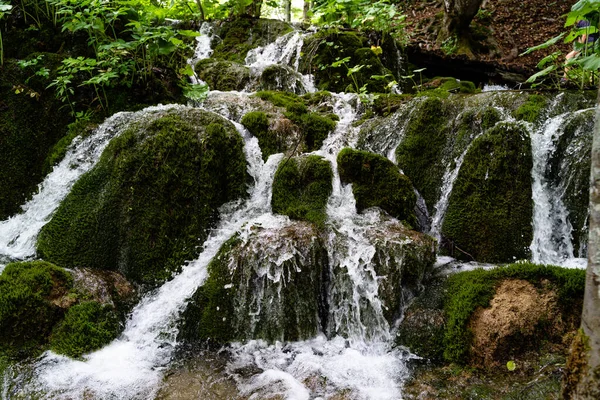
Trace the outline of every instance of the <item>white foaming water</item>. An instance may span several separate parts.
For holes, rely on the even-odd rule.
[[[184,267],[181,273],[142,300],[134,309],[120,338],[97,352],[84,356],[84,361],[76,361],[47,351],[37,365],[37,384],[52,396],[58,398],[83,398],[89,395],[99,398],[129,399],[154,398],[162,377],[162,371],[171,359],[178,332],[176,323],[189,298],[207,277],[207,266],[223,244],[246,223],[255,222],[267,227],[278,227],[288,219],[273,216],[270,211],[272,181],[277,166],[282,158],[281,154],[271,156],[264,164],[257,139],[253,137],[240,125],[235,125],[245,139],[245,151],[248,164],[248,171],[255,181],[248,201],[229,203],[221,208],[221,223],[211,234],[198,258]]]
[[[64,199],[80,176],[91,169],[95,165],[103,151],[113,137],[117,136],[133,121],[146,118],[151,114],[180,107],[175,105],[163,106],[159,105],[136,112],[121,112],[114,115],[109,118],[86,138],[79,137],[74,140],[62,161],[51,172],[38,187],[38,192],[26,203],[22,207],[22,212],[0,223],[0,257],[5,256],[15,259],[25,259],[35,256],[35,245],[37,236],[42,227],[47,223],[60,203]]]
[[[376,343],[365,344],[360,350],[348,345],[347,341],[339,336],[329,340],[322,335],[310,340],[286,344],[277,343],[270,346],[261,341],[251,341],[245,345],[235,344],[232,351],[236,360],[227,367],[231,371],[239,370],[249,366],[256,366],[264,371],[247,381],[243,379],[240,388],[243,395],[253,395],[256,399],[269,397],[278,394],[287,399],[305,400],[312,399],[324,399],[350,391],[353,400],[400,400],[399,389],[395,383],[408,377],[405,361],[412,356],[399,350],[390,350],[388,344]]]
[[[211,23],[207,22],[203,22],[199,31],[200,35],[195,38],[197,42],[194,54],[191,58],[187,60],[187,64],[191,66],[193,71],[195,69],[195,65],[201,60],[208,58],[212,55],[213,51],[211,48],[211,42],[214,36],[213,27]],[[200,84],[205,83],[200,80],[195,72],[190,78],[192,84]]]
[[[569,213],[563,201],[563,189],[555,185],[547,175],[549,162],[556,151],[556,146],[560,137],[564,132],[564,128],[569,119],[577,114],[589,110],[581,110],[575,113],[567,113],[559,115],[550,119],[537,130],[531,133],[531,137],[533,160],[532,178],[533,182],[532,191],[534,205],[533,228],[533,240],[530,246],[533,262],[545,264],[553,264],[573,268],[585,267],[586,260],[575,258],[572,240],[572,226],[569,220]]]
[[[316,91],[312,76],[300,74],[298,71],[305,34],[297,31],[293,31],[276,39],[276,41],[271,43],[266,46],[250,50],[246,56],[245,63],[251,69],[253,76],[260,76],[265,69],[270,66],[277,65],[291,68],[290,74],[295,75],[296,80],[292,85],[295,92],[297,82],[301,83],[301,92],[311,93]]]

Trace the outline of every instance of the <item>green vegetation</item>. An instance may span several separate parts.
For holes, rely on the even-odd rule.
[[[398,165],[408,177],[425,200],[431,213],[438,197],[442,179],[446,166],[443,162],[442,155],[447,143],[449,132],[444,103],[438,98],[429,98],[418,105],[406,129],[405,137],[396,150]]]
[[[28,69],[21,69],[13,59],[7,59],[0,74],[0,159],[4,160],[0,173],[0,185],[2,192],[0,199],[0,221],[17,212],[21,204],[34,192],[37,185],[43,178],[44,160],[49,151],[64,134],[67,125],[71,120],[66,110],[61,110],[60,105],[53,99],[52,95],[44,92],[44,77],[34,76],[29,79],[28,84],[21,87],[22,92],[17,94],[14,86],[16,82],[24,82],[33,72]],[[42,56],[41,65],[49,70],[50,78],[56,74],[56,69],[62,57],[51,54],[33,54],[32,59]]]
[[[521,105],[518,109],[513,112],[514,117],[518,120],[522,120],[533,123],[537,121],[545,108],[547,104],[547,98],[541,95],[533,94],[528,97],[526,102]]]
[[[356,205],[359,212],[367,208],[377,206],[384,210],[394,217],[413,227],[417,224],[414,209],[416,201],[416,196],[410,180],[398,170],[397,166],[387,159],[377,154],[345,148],[338,155],[337,161],[341,180],[346,183],[352,183],[353,192],[356,199]]]
[[[66,355],[70,357],[79,357],[83,354],[95,350],[112,341],[118,334],[120,330],[118,318],[113,307],[93,301],[80,303],[68,309],[66,313],[63,321],[56,325],[52,332],[50,339],[50,346],[55,352]]]
[[[212,58],[201,60],[195,65],[195,70],[199,78],[206,82],[212,90],[228,91],[243,90],[250,79],[250,72],[248,67],[228,60],[216,60]]]
[[[97,165],[77,182],[52,219],[41,231],[38,241],[38,252],[43,257],[66,267],[83,266],[101,269],[118,270],[134,282],[154,285],[167,279],[186,261],[194,258],[210,227],[216,222],[218,207],[226,202],[246,196],[247,172],[241,137],[231,124],[215,114],[199,110],[167,112],[163,117],[140,123],[111,141]]]
[[[308,107],[302,97],[288,92],[261,91],[256,93],[256,96],[279,107],[284,107],[287,111],[283,114],[297,126],[302,136],[303,146],[301,151],[313,151],[319,149],[329,133],[335,128],[337,119],[331,115],[323,116],[316,112],[308,111]],[[267,152],[275,150],[283,151],[287,149],[280,149],[270,146],[274,141],[281,143],[283,138],[263,140],[267,146]],[[248,126],[253,126],[247,119]],[[262,132],[257,129],[257,132]]]
[[[319,226],[323,226],[326,219],[326,206],[328,198],[332,191],[332,181],[333,175],[329,161],[319,156],[312,155],[285,159],[281,162],[274,178],[273,187],[272,206],[273,212],[288,216],[293,219],[310,221]]]
[[[39,261],[12,263],[7,265],[0,277],[0,351],[9,356],[19,358],[31,355],[36,355],[42,350],[53,327],[63,316],[64,310],[61,306],[61,298],[68,295],[73,283],[71,276],[65,270],[47,262]]]
[[[585,280],[585,271],[581,270],[539,265],[528,263],[517,263],[504,267],[499,267],[489,270],[480,269],[451,275],[446,284],[445,312],[447,319],[446,331],[444,337],[444,360],[452,362],[464,363],[468,360],[471,341],[471,333],[468,327],[468,323],[474,311],[479,307],[488,307],[490,301],[494,295],[497,284],[504,279],[520,279],[528,281],[537,287],[541,287],[548,280],[556,289],[558,296],[558,304],[564,315],[578,318],[578,314],[573,315],[573,310],[581,310]],[[549,339],[549,337],[538,337],[539,341]]]
[[[442,233],[452,244],[455,256],[485,262],[510,262],[516,259],[527,258],[533,234],[531,224],[522,222],[531,220],[533,209],[531,190],[531,170],[532,166],[531,145],[527,131],[517,124],[506,123],[495,126],[473,142],[466,155],[450,196],[448,207],[442,228]]]

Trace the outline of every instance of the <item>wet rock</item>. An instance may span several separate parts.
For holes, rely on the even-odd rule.
[[[217,221],[219,207],[226,202],[247,196],[248,177],[241,136],[232,124],[216,114],[201,110],[182,107],[154,114],[143,122],[133,125],[110,142],[97,165],[90,171],[79,179],[47,225],[40,231],[37,250],[42,257],[69,268],[81,267],[119,271],[131,282],[153,286],[167,279],[188,260],[195,258],[209,230]]]
[[[416,197],[410,180],[400,172],[397,166],[384,157],[369,152],[345,148],[337,156],[341,181],[345,183],[353,183],[352,189],[356,200],[357,209],[359,212],[370,207],[377,206],[384,210],[394,217],[406,222],[411,226],[416,226],[416,218],[414,212]]]
[[[509,262],[514,260],[527,258],[533,234],[530,222],[533,214],[531,171],[533,165],[529,133],[520,124],[504,123],[496,126],[474,140],[465,157],[464,162],[455,182],[442,228],[442,233],[451,243],[450,251],[458,257],[485,262]]]
[[[208,58],[201,60],[196,64],[195,69],[196,73],[200,79],[207,83],[211,90],[228,91],[241,91],[250,83],[250,69],[244,65],[231,61]]]
[[[277,340],[300,340],[312,337],[324,329],[323,325],[327,314],[326,293],[323,289],[327,280],[328,266],[327,250],[313,225],[305,222],[287,222],[281,218],[275,227],[256,225],[250,226],[239,236],[232,238],[224,245],[208,267],[209,277],[205,284],[196,291],[182,317],[183,325],[180,331],[180,336],[190,342],[209,341],[215,343],[224,343],[235,340],[264,339],[271,342]]]

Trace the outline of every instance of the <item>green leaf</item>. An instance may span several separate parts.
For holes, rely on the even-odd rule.
[[[533,75],[525,82],[530,83],[531,83],[535,82],[537,78],[545,76],[554,71],[557,69],[557,65],[552,65]]]
[[[600,56],[596,54],[591,55],[583,58],[579,60],[580,65],[581,65],[584,70],[589,70],[594,71],[600,68]]]
[[[197,37],[202,35],[198,32],[190,30],[180,30],[176,31],[182,36],[189,37]]]
[[[508,361],[506,365],[508,370],[510,371],[514,371],[516,369],[516,365],[514,361],[510,360],[511,361]]]
[[[565,36],[566,32],[565,34],[564,32],[559,35],[553,38],[542,44],[535,46],[532,47],[528,49],[524,52],[519,55],[523,56],[535,51],[547,48],[557,43],[561,38]]]

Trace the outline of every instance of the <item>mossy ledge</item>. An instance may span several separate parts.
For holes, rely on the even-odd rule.
[[[273,187],[272,206],[273,212],[288,216],[293,219],[311,221],[322,228],[326,219],[326,207],[329,196],[332,191],[332,182],[333,174],[330,162],[319,156],[311,155],[309,156],[301,156],[285,159],[281,162],[274,177]]]
[[[57,210],[53,218],[41,231],[38,240],[38,253],[45,259],[70,268],[78,266],[119,271],[131,281],[143,284],[155,285],[169,278],[184,262],[196,256],[209,228],[216,223],[218,207],[226,202],[247,196],[248,178],[242,140],[232,124],[216,114],[200,110],[186,109],[166,112],[163,116],[132,126],[120,136],[112,140],[96,166],[79,180]]]
[[[521,125],[513,123],[503,123],[497,125],[475,140],[468,151],[453,187],[442,229],[443,236],[449,241],[448,246],[455,256],[485,262],[507,262],[527,258],[533,234],[531,224],[522,221],[531,221],[533,211],[531,175],[532,164],[531,145],[528,133]]]
[[[447,275],[440,274],[427,283],[427,288],[408,308],[398,330],[396,344],[407,346],[416,354],[436,364],[453,363],[475,367],[492,368],[509,360],[518,361],[531,356],[531,351],[537,352],[538,356],[548,349],[544,344],[550,344],[550,350],[562,347],[563,355],[566,351],[565,335],[573,332],[579,325],[580,314],[572,311],[581,309],[582,305],[586,271],[521,262],[489,269],[479,269]],[[543,299],[553,299],[534,307],[538,320],[534,318],[522,327],[515,327],[516,332],[506,332],[494,331],[497,342],[483,347],[475,343],[475,336],[480,334],[481,325],[473,324],[485,310],[490,310],[491,303],[503,286],[516,282],[513,288],[525,288],[528,284]],[[503,300],[515,308],[508,314],[518,315],[521,303],[526,297],[522,291],[513,291],[511,297]],[[482,352],[488,352],[486,359],[481,357]]]
[[[356,205],[359,212],[367,208],[377,206],[384,210],[394,217],[405,222],[412,227],[416,226],[416,218],[414,212],[416,197],[411,181],[399,171],[398,167],[389,160],[379,155],[369,152],[345,148],[338,155],[337,159],[340,177],[343,183],[352,183],[353,192],[356,199]]]
[[[73,284],[73,279],[67,271],[50,263],[42,261],[32,262],[14,263],[8,264],[0,276],[0,352],[12,357],[20,358],[38,354],[44,349],[53,326],[64,317],[63,299],[69,294]]]

